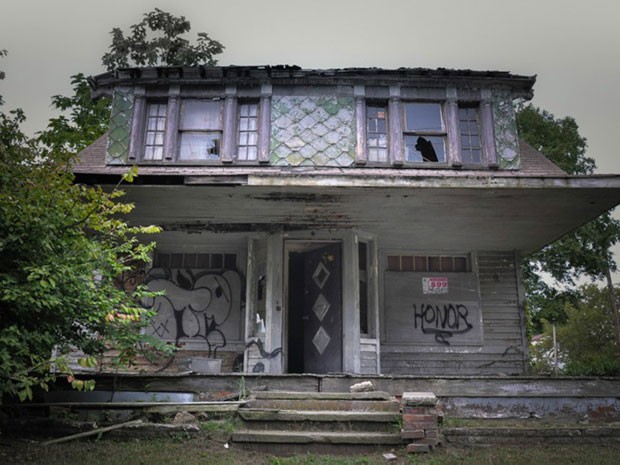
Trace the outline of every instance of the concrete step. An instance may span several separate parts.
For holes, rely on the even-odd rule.
[[[273,430],[263,431],[244,430],[233,431],[232,437],[232,441],[236,443],[287,444],[322,444],[345,445],[380,445],[401,444],[401,438],[399,433],[355,432],[338,432],[282,431]]]
[[[391,400],[389,393],[381,391],[365,392],[354,393],[348,392],[306,392],[284,391],[258,391],[253,394],[256,399],[272,399],[295,400],[373,400],[384,401]]]
[[[257,409],[282,410],[323,411],[329,410],[336,411],[369,412],[369,411],[390,412],[399,412],[400,408],[400,404],[396,401],[376,400],[351,400],[313,399],[309,398],[301,399],[264,399],[256,398],[248,401],[245,406],[246,408]]]
[[[400,414],[391,412],[359,412],[337,411],[304,411],[282,410],[244,409],[239,412],[240,417],[244,422],[245,428],[251,430],[321,431],[338,431],[379,432],[397,432]]]

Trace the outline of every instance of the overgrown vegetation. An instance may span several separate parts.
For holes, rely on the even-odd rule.
[[[107,349],[115,349],[115,364],[128,364],[135,357],[138,346],[168,351],[172,348],[142,334],[140,328],[147,322],[148,312],[138,304],[148,293],[144,286],[126,290],[122,284],[126,274],[145,265],[154,246],[137,238],[160,231],[156,226],[134,227],[122,220],[134,207],[121,201],[123,193],[118,187],[109,193],[98,187],[75,184],[70,168],[77,154],[108,130],[110,99],[91,100],[88,80],[82,73],[71,76],[73,96],[55,95],[51,105],[62,114],[51,119],[47,127],[34,138],[27,137],[20,128],[26,117],[20,109],[0,113],[0,394],[18,395],[21,400],[32,398],[34,388],[47,389],[49,382],[55,379],[55,370],[64,373],[75,388],[91,389],[94,384],[73,378],[65,356],[74,349],[85,354],[79,361],[83,366],[95,367],[95,356]],[[126,37],[117,27],[112,31],[113,41],[101,62],[110,70],[123,66],[164,65],[215,65],[215,56],[223,51],[223,45],[200,32],[194,45],[182,36],[192,28],[187,19],[156,9],[144,15],[144,19],[131,27],[131,34]],[[138,173],[134,168],[122,178],[129,183]]]
[[[564,351],[566,373],[577,375],[602,374],[613,375],[620,364],[620,318],[611,275],[617,269],[611,248],[620,240],[620,222],[607,213],[526,258],[523,268],[523,273],[526,290],[528,318],[528,328],[530,335],[546,333],[545,346],[533,348],[535,367],[545,368],[544,352],[550,340],[551,324],[557,325],[559,341],[575,329],[581,329],[583,336],[588,330],[597,332],[583,317],[584,311],[591,317],[604,316],[610,336],[604,339],[605,349],[603,358],[597,359],[595,371],[582,357],[578,351],[568,349],[569,341]],[[517,121],[520,137],[531,145],[570,175],[588,175],[593,173],[596,166],[594,159],[586,155],[587,141],[579,133],[577,124],[572,117],[556,118],[553,114],[530,105],[521,107],[517,113]],[[589,278],[607,283],[605,289],[599,289],[600,296],[597,316],[591,313],[588,303],[592,289],[578,287],[579,278]],[[581,337],[582,344],[594,342],[593,338]],[[601,344],[592,345],[592,351],[600,352]],[[553,280],[543,278],[543,273],[547,273]]]
[[[199,435],[189,439],[162,439],[119,441],[107,440],[77,441],[43,448],[37,444],[22,442],[0,443],[0,457],[4,463],[66,465],[78,463],[86,465],[94,464],[101,465],[147,464],[192,465],[383,465],[390,463],[401,465],[527,465],[535,464],[558,465],[571,464],[615,465],[620,452],[620,447],[611,445],[544,445],[511,446],[469,449],[441,448],[429,454],[408,455],[401,448],[394,451],[398,458],[395,462],[387,462],[382,455],[387,449],[368,454],[341,456],[323,456],[308,454],[286,458],[239,450],[233,445],[226,449],[224,439],[213,441]]]

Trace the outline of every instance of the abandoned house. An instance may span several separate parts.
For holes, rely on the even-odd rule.
[[[209,358],[220,372],[446,375],[525,374],[528,366],[523,289],[519,272],[521,259],[620,203],[620,178],[615,176],[569,176],[517,137],[514,109],[515,100],[532,98],[535,78],[506,73],[431,69],[350,69],[306,70],[291,66],[230,66],[122,69],[92,77],[93,95],[113,97],[110,131],[83,152],[74,169],[78,181],[114,186],[131,165],[139,165],[139,178],[126,188],[127,200],[137,204],[130,221],[162,226],[151,266],[140,279],[166,294],[145,303],[157,311],[147,331],[180,346],[179,356]]]

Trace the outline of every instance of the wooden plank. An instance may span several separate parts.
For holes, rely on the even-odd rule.
[[[102,428],[98,428],[93,430],[72,435],[61,438],[48,441],[41,443],[42,446],[45,446],[67,442],[73,440],[100,434],[122,428],[126,427],[130,427],[137,426],[143,423],[142,420],[134,420],[127,422]]]

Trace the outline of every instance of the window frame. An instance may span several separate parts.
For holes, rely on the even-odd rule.
[[[457,114],[458,132],[457,136],[459,142],[458,146],[460,151],[463,166],[467,167],[478,168],[488,166],[485,153],[485,146],[487,142],[484,136],[480,104],[479,102],[458,102]],[[466,148],[463,143],[463,137],[471,139],[473,134],[469,132],[466,134],[464,133],[463,120],[461,116],[461,110],[473,110],[475,114],[475,127],[478,131],[475,135],[478,139],[478,144],[477,148],[479,156],[479,161],[468,160],[465,155],[467,152],[471,153],[471,146]]]
[[[390,132],[391,126],[389,120],[389,106],[387,101],[371,100],[366,102],[364,120],[365,137],[366,161],[369,164],[385,165],[390,163]],[[370,110],[372,109],[382,110],[384,114],[385,128],[385,132],[375,131],[370,132]],[[375,145],[371,145],[371,134],[384,135],[385,137],[385,146]],[[370,155],[371,150],[378,151],[384,151],[385,159],[372,159]],[[379,121],[379,117],[374,119]],[[379,136],[375,139],[379,140]]]
[[[434,166],[443,166],[448,165],[449,151],[449,134],[445,108],[445,102],[420,100],[406,100],[401,102],[401,106],[400,111],[402,119],[402,130],[403,160],[404,164],[408,165],[429,167]],[[441,130],[431,129],[408,129],[407,108],[410,105],[436,105],[439,111],[439,120],[441,124]],[[408,137],[418,138],[415,147],[417,147],[420,138],[427,140],[430,138],[441,138],[443,145],[443,159],[442,161],[436,153],[438,160],[436,161],[424,159],[424,155],[418,150],[415,151],[420,154],[423,160],[409,160],[407,157],[407,146],[406,142]]]
[[[180,165],[196,165],[222,163],[224,140],[224,128],[225,106],[224,99],[216,97],[212,98],[202,98],[184,98],[180,99],[179,109],[175,136],[176,140],[175,148],[173,158],[173,163]],[[219,122],[218,127],[194,127],[191,122],[187,122],[188,126],[184,127],[183,114],[184,106],[190,102],[194,102],[210,104],[215,102],[219,103]],[[183,134],[203,135],[210,136],[214,134],[219,136],[215,141],[216,152],[217,158],[181,158],[183,147]]]
[[[147,166],[220,166],[232,163],[250,165],[269,164],[270,122],[272,89],[271,85],[265,84],[258,89],[254,88],[243,89],[238,93],[236,86],[228,86],[224,89],[195,89],[189,88],[181,90],[180,86],[171,85],[167,90],[136,88],[129,148],[127,162]],[[188,129],[183,127],[182,118],[183,105],[190,100],[221,101],[219,128]],[[181,158],[182,133],[184,133],[218,132],[220,143],[217,159]],[[240,158],[238,148],[239,106],[249,103],[257,107],[256,129],[254,138],[256,142],[256,154],[249,159]],[[146,150],[149,105],[165,105],[165,127],[163,135],[163,146],[159,143],[160,150],[164,154],[156,159],[148,158]]]
[[[235,161],[240,164],[258,164],[260,155],[262,115],[260,99],[255,99],[241,98],[237,100],[235,140]],[[242,132],[246,134],[249,139],[249,134],[255,134],[255,144],[241,144],[241,138]],[[242,118],[250,120],[255,119],[255,129],[242,129]],[[242,115],[242,110],[244,106],[251,106],[256,106],[256,115]],[[248,158],[247,152],[245,158],[241,157],[242,148],[247,149],[254,146],[255,150],[254,158]]]

